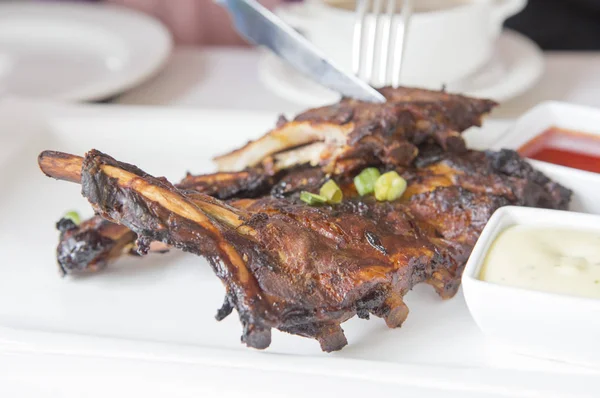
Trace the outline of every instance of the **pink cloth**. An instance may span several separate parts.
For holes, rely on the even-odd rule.
[[[161,20],[172,32],[177,44],[196,45],[246,45],[246,43],[234,30],[229,16],[225,10],[211,0],[105,0],[108,2],[126,6],[154,16]],[[272,9],[283,0],[260,0],[261,4]]]

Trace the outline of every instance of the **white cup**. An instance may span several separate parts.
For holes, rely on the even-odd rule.
[[[436,89],[442,86],[466,77],[484,65],[491,58],[494,48],[495,42],[501,31],[504,20],[522,10],[528,0],[470,0],[450,7],[446,6],[421,12],[416,8],[410,22],[405,51],[404,62],[400,82],[405,85]],[[284,20],[302,33],[326,54],[333,63],[348,73],[352,73],[352,44],[355,15],[354,11],[332,6],[320,0],[306,0],[305,4],[281,6],[275,12]],[[391,84],[387,78],[385,81],[379,80],[379,85]],[[415,0],[417,4],[422,0]]]

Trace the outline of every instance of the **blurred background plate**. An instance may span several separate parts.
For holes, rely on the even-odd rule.
[[[542,51],[532,40],[517,32],[510,30],[504,30],[496,43],[495,50],[490,60],[476,72],[458,81],[447,83],[446,88],[452,92],[458,92],[469,96],[487,98],[502,102],[522,94],[534,85],[542,75],[544,68],[544,60]],[[339,100],[339,94],[333,92],[314,83],[285,64],[278,58],[270,53],[264,52],[259,63],[259,76],[264,85],[276,94],[287,99],[306,106],[321,106]]]
[[[170,54],[172,46],[171,34],[161,23],[143,14],[120,7],[99,4],[7,3],[0,5],[0,96],[10,96],[74,101],[101,100],[119,93],[138,84],[158,71]]]

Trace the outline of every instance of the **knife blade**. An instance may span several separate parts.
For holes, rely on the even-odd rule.
[[[312,43],[277,16],[254,0],[217,0],[218,3],[227,8],[234,21],[234,25],[239,33],[254,44],[267,47],[287,63],[298,71],[316,82],[345,96],[368,102],[385,102],[385,97],[372,87],[355,76],[347,74],[330,62]]]

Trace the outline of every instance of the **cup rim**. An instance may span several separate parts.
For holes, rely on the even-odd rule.
[[[483,3],[491,4],[492,0],[470,0],[462,4],[457,4],[456,6],[433,10],[415,12],[412,17],[425,16],[433,16],[444,15],[475,6],[478,3],[485,4]],[[356,11],[335,7],[325,2],[325,0],[306,0],[301,4],[296,5],[296,7],[307,7],[311,8],[313,7],[320,9],[332,14],[343,15],[353,15]]]

